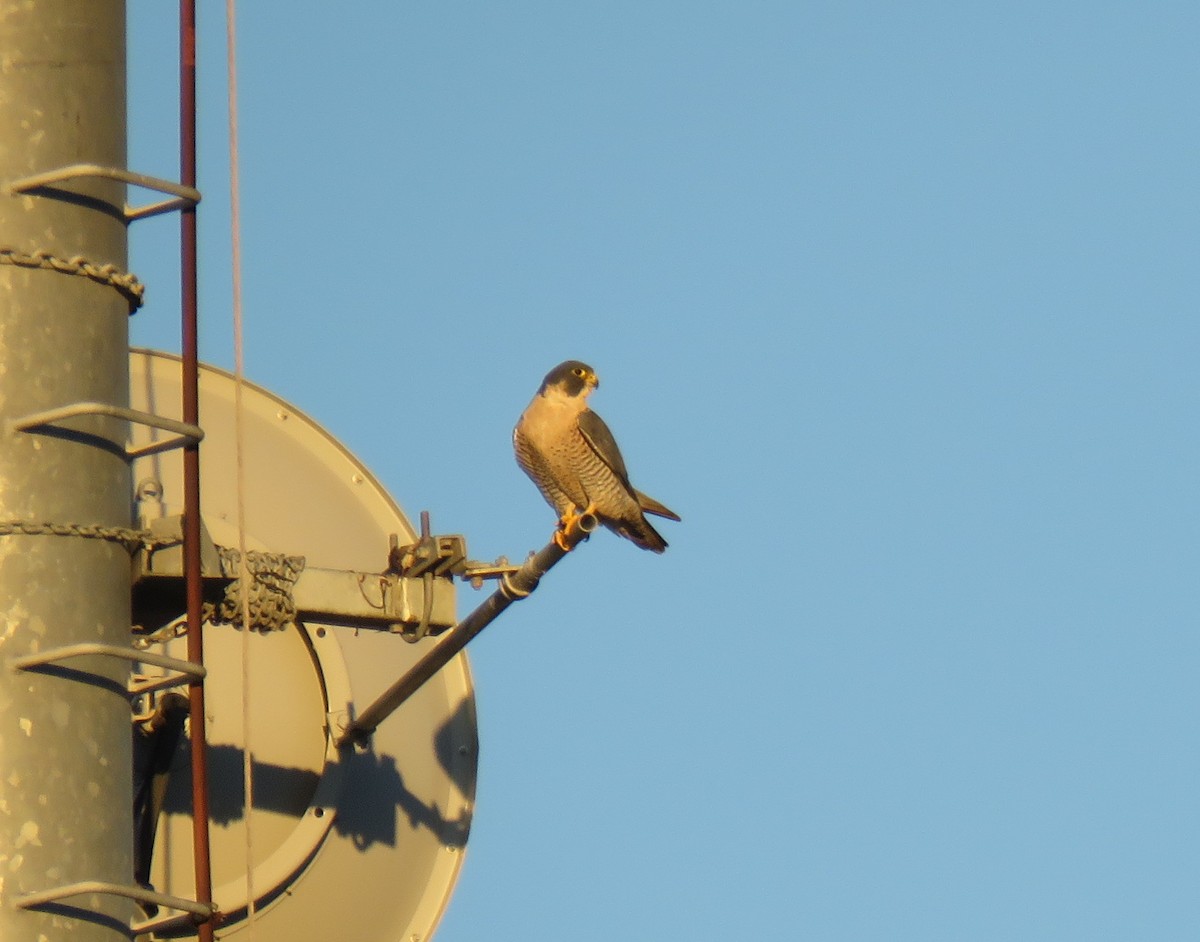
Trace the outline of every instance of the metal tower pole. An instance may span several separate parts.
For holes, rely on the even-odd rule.
[[[111,529],[131,525],[131,480],[124,450],[128,424],[120,417],[87,414],[25,430],[12,428],[24,416],[74,403],[128,404],[128,319],[130,311],[124,183],[91,175],[20,194],[10,188],[15,180],[80,163],[126,167],[125,0],[0,1],[0,343],[0,608],[0,938],[114,942],[127,939],[134,904],[120,896],[91,891],[35,909],[16,906],[22,896],[76,883],[132,884],[131,737],[127,660],[95,655],[33,670],[16,670],[11,659],[85,641],[130,646],[130,558]],[[56,535],[45,523],[67,528]]]

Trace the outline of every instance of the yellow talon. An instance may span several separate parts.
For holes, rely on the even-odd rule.
[[[569,552],[573,547],[567,544],[567,534],[580,527],[581,519],[590,515],[594,516],[596,506],[593,501],[581,513],[577,513],[576,505],[570,504],[560,520],[560,528],[554,532],[554,540],[563,550]]]
[[[561,529],[565,532],[570,530],[576,523],[578,519],[576,512],[577,508],[574,503],[570,503],[564,511],[562,515],[559,519]]]

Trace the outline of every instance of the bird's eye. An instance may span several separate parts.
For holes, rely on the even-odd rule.
[[[575,375],[581,378],[585,376],[585,370],[580,367],[575,367],[572,371]]]

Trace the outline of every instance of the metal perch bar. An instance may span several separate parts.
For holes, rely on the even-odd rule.
[[[556,533],[563,541],[562,545],[554,538],[537,553],[529,557],[517,571],[501,578],[499,588],[464,619],[446,631],[427,654],[414,665],[346,727],[336,741],[338,747],[363,741],[426,682],[459,653],[513,602],[523,599],[535,590],[542,577],[572,549],[589,536],[599,524],[594,515],[585,514],[575,519],[565,533]]]

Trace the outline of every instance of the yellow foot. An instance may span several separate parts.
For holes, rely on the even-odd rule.
[[[578,527],[582,518],[590,515],[594,517],[596,506],[593,501],[581,513],[577,513],[577,505],[570,504],[560,519],[560,528],[556,530],[553,539],[563,550],[569,552],[573,547],[566,542],[566,535]]]

